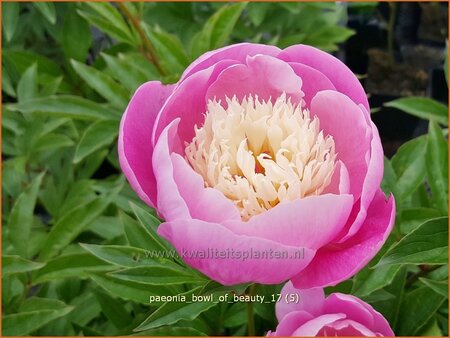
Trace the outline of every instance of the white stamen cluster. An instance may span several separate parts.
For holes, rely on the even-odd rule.
[[[260,102],[257,97],[250,96],[239,102],[234,96],[231,100],[227,98],[227,108],[222,107],[221,102],[209,101],[204,124],[199,128],[195,126],[195,135],[191,143],[186,143],[186,157],[193,169],[203,177],[206,186],[220,190],[226,197],[233,201],[239,210],[243,220],[247,220],[252,216],[263,212],[286,200],[290,201],[308,196],[321,194],[330,182],[335,166],[336,157],[334,140],[330,135],[324,136],[317,117],[311,118],[308,110],[294,104],[283,94],[274,102]]]

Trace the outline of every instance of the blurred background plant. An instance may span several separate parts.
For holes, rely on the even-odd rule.
[[[386,316],[398,335],[448,335],[448,234],[448,133],[447,90],[443,67],[447,34],[447,3],[412,4],[344,3],[59,3],[44,2],[24,3],[2,3],[2,8],[2,310],[2,335],[245,335],[247,331],[247,307],[241,303],[229,304],[199,303],[195,304],[148,302],[149,295],[170,295],[195,293],[220,295],[233,289],[243,293],[248,285],[226,288],[208,280],[175,258],[149,258],[144,250],[167,249],[169,245],[157,236],[155,230],[160,222],[153,211],[139,200],[121,175],[118,163],[116,141],[120,118],[134,90],[145,81],[176,82],[189,63],[202,53],[232,43],[246,41],[273,44],[282,47],[303,42],[334,53],[356,72],[367,89],[386,152],[384,188],[396,196],[398,214],[394,231],[381,253],[354,278],[326,290],[351,293],[363,298]],[[256,333],[261,335],[276,326],[273,304],[254,304]],[[279,291],[280,286],[256,286],[256,293],[270,295]],[[389,39],[392,61],[386,58]]]

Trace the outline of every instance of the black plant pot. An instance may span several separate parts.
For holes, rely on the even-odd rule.
[[[382,104],[400,98],[399,96],[383,95],[372,95],[369,99],[369,103],[372,109],[374,108],[378,110],[370,116],[372,119],[379,131],[382,142],[385,155],[389,158],[393,156],[397,150],[399,146],[408,140],[416,136],[416,130],[421,123],[420,119],[395,108],[385,106]]]

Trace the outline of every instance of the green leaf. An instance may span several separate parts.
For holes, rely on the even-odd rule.
[[[431,279],[427,279],[420,276],[419,280],[431,289],[437,293],[445,297],[446,298],[448,298],[448,281],[436,281]]]
[[[83,62],[87,59],[88,52],[92,43],[92,36],[89,25],[85,19],[73,11],[68,11],[64,18],[64,24],[62,30],[61,46],[67,59],[74,59]]]
[[[448,264],[447,264],[428,272],[426,276],[430,279],[443,281],[442,280],[448,279],[449,274],[448,271]]]
[[[73,145],[74,143],[68,136],[60,134],[47,134],[42,137],[34,144],[33,149],[34,152],[38,152],[46,150],[58,148],[69,147]]]
[[[93,293],[94,292],[84,292],[75,298],[71,300],[70,304],[75,307],[73,311],[69,314],[67,319],[76,324],[81,325],[86,325],[101,313],[101,309]]]
[[[255,314],[262,318],[269,323],[272,323],[272,327],[276,327],[277,323],[275,311],[275,307],[271,306],[267,306],[267,304],[263,303],[253,303],[254,309]],[[280,293],[282,285],[268,285],[256,284],[255,289],[255,294],[263,296],[271,300],[272,295]]]
[[[397,177],[392,165],[391,161],[386,157],[384,157],[384,172],[383,179],[381,185],[382,190],[388,195],[388,194],[393,193],[395,197],[396,195],[397,197],[396,190],[396,185]]]
[[[120,220],[117,216],[101,216],[95,220],[89,227],[89,231],[93,232],[98,236],[107,240],[112,240],[112,239],[123,235],[123,230],[124,232],[123,226]]]
[[[34,262],[15,255],[2,255],[2,271],[3,275],[20,273],[27,272],[39,269],[43,267],[45,263]]]
[[[243,303],[239,302],[234,304],[228,308],[224,315],[224,327],[230,328],[239,326],[243,325],[247,323],[247,305]]]
[[[33,4],[39,11],[52,25],[56,23],[56,13],[54,5],[52,2],[33,2]]]
[[[300,42],[306,44],[314,46],[323,50],[329,52],[337,50],[337,44],[346,40],[351,36],[355,34],[354,31],[345,27],[333,25],[324,25],[311,33],[306,35],[302,41],[297,41],[296,43]],[[280,47],[288,47],[283,43],[280,39]]]
[[[200,295],[208,295],[213,293],[215,294],[224,293],[228,293],[243,294],[248,288],[250,284],[248,283],[234,285],[230,286],[226,286],[212,280],[209,280],[199,292]]]
[[[396,331],[397,336],[414,336],[434,315],[446,298],[427,287],[421,287],[406,294],[401,304],[401,309],[399,315],[398,328]]]
[[[55,95],[58,91],[61,85],[63,80],[63,76],[58,76],[60,77],[56,77],[53,79],[49,79],[46,84],[44,84],[42,89],[40,93],[40,96],[50,96]]]
[[[404,295],[404,290],[406,279],[406,267],[402,266],[391,284],[380,290],[383,290],[394,296],[394,298],[386,299],[381,301],[375,302],[370,303],[377,311],[381,312],[390,324],[392,328],[395,328],[398,318],[400,306]]]
[[[118,58],[126,64],[130,68],[136,69],[145,74],[145,78],[144,82],[151,80],[160,80],[160,75],[158,71],[155,66],[151,63],[149,61],[142,53],[132,52],[125,53],[127,54],[121,53],[118,54]]]
[[[376,266],[379,267],[387,265],[402,264],[446,264],[448,261],[448,217],[430,219],[422,224],[389,249]]]
[[[172,325],[181,320],[192,320],[198,317],[200,314],[218,304],[213,301],[199,301],[193,302],[191,297],[194,293],[196,295],[199,288],[196,288],[181,295],[186,296],[186,301],[172,302],[166,302],[155,311],[143,322],[134,331],[142,331],[156,328],[167,325]],[[211,297],[215,297],[212,293]]]
[[[191,43],[191,57],[195,58],[201,54],[209,50],[216,49],[225,45],[229,39],[234,27],[247,4],[248,3],[238,3],[230,5],[226,5],[222,7],[208,19],[203,28],[199,33],[195,35]]]
[[[395,299],[395,296],[392,294],[383,289],[379,289],[363,297],[361,297],[364,301],[370,304],[373,303],[386,301]]]
[[[140,67],[136,67],[133,63],[128,60],[115,57],[111,56],[107,54],[101,54],[107,65],[107,69],[111,72],[111,74],[114,78],[122,83],[124,87],[128,89],[130,92],[134,92],[139,86],[145,82],[149,81],[152,78],[149,78],[145,71],[143,71]]]
[[[445,336],[440,329],[436,319],[432,319],[427,325],[423,327],[423,330],[420,330],[419,335],[428,337]]]
[[[12,83],[11,77],[10,76],[8,72],[6,67],[3,67],[2,72],[2,91],[3,91],[8,95],[12,97],[16,97],[16,92]]]
[[[106,262],[122,267],[134,267],[151,265],[159,263],[174,264],[174,263],[162,257],[150,257],[148,251],[140,248],[118,245],[105,245],[83,244],[82,242],[81,246],[93,255]]]
[[[130,202],[131,207],[136,216],[138,220],[145,229],[149,237],[150,236],[154,243],[158,245],[160,249],[169,251],[173,251],[171,246],[163,239],[158,235],[157,230],[161,222],[155,217],[134,203]],[[150,250],[150,244],[149,247]],[[172,257],[175,258],[177,257]]]
[[[290,12],[290,13],[294,14],[298,14],[301,10],[302,7],[301,7],[299,3],[294,3],[296,2],[290,3],[286,2],[282,2],[278,4],[278,5],[284,8]]]
[[[394,184],[395,190],[395,197],[398,202],[400,202],[411,195],[423,181],[426,174],[426,163],[425,156],[427,144],[427,136],[422,136],[405,143],[399,148],[391,160],[391,163],[396,175],[397,179],[396,183]]]
[[[145,284],[122,280],[106,275],[95,273],[91,273],[90,276],[95,283],[113,295],[126,300],[131,300],[148,306],[150,296],[166,295],[172,295],[174,294],[173,290],[164,286],[150,286]],[[155,304],[161,304],[160,302]]]
[[[376,297],[384,296],[376,293],[381,290],[381,289],[391,284],[400,270],[400,265],[376,267],[377,264],[388,249],[394,242],[394,238],[391,236],[373,259],[368,263],[364,269],[357,273],[353,280],[351,291],[348,292],[355,295],[358,297],[368,297],[372,294]],[[340,292],[347,293],[344,291],[337,291]]]
[[[141,248],[149,250],[159,250],[163,249],[159,240],[155,240],[155,236],[151,233],[143,223],[135,220],[124,213],[120,211],[120,218],[124,226],[124,231],[129,244],[132,246]],[[155,223],[159,224],[158,220],[155,220]]]
[[[20,80],[17,87],[17,96],[18,102],[24,102],[28,100],[32,99],[36,97],[38,93],[37,70],[37,63],[34,63],[25,71]]]
[[[247,3],[238,3],[234,4],[220,8],[218,12],[215,13],[210,21],[206,22],[207,29],[210,30],[210,48],[212,49],[216,49],[223,46],[227,43],[236,23],[243,11],[247,5]],[[210,26],[208,27],[208,22],[210,23]]]
[[[448,143],[445,138],[441,129],[435,122],[430,121],[426,156],[427,168],[427,174],[428,182],[431,188],[433,199],[438,209],[448,215]]]
[[[150,40],[156,51],[158,57],[164,69],[169,73],[181,73],[189,64],[189,60],[182,44],[178,37],[169,33],[158,27],[155,29],[151,29],[146,24],[145,26],[146,32]]]
[[[208,280],[198,274],[194,274],[184,269],[177,265],[164,263],[160,264],[155,262],[149,265],[112,272],[111,275],[119,279],[153,285],[185,284],[186,283],[204,283]]]
[[[165,326],[167,327],[162,327],[155,329],[148,330],[133,334],[132,336],[166,336],[170,337],[179,336],[206,336],[208,335],[191,327],[175,327]]]
[[[14,205],[11,211],[8,224],[9,234],[9,238],[14,248],[14,253],[18,253],[21,257],[27,257],[28,242],[33,221],[34,211],[40,185],[44,176],[44,173],[40,173],[33,181],[19,196]]]
[[[65,117],[69,117],[75,119],[91,120],[104,119],[119,119],[121,112],[113,110],[105,106],[78,96],[60,95],[62,96],[52,96],[35,99],[22,103],[8,105],[8,109],[15,111],[19,111],[25,114],[32,113],[42,113],[54,116]]]
[[[429,219],[436,218],[443,215],[437,210],[430,208],[409,208],[405,209],[402,209],[399,216],[400,222],[400,230],[404,235],[410,232],[422,223]]]
[[[354,278],[354,282],[352,292],[355,296],[362,297],[367,296],[376,291],[390,284],[393,280],[395,276],[398,272],[401,266],[397,265],[395,266],[382,266],[378,268],[372,269],[363,270]]]
[[[106,120],[104,121],[98,121],[92,124],[87,128],[85,130],[77,146],[75,153],[74,160],[73,160],[75,164],[79,163],[89,155],[93,153],[106,146],[110,146],[116,137],[118,133],[119,129],[119,125],[118,121],[112,120]]]
[[[105,2],[102,3],[98,2],[87,3],[86,1],[85,6],[89,7],[90,11],[79,11],[78,13],[86,19],[87,21],[96,26],[101,30],[117,40],[131,45],[137,48],[139,41],[132,32],[120,13],[112,4]]]
[[[125,108],[127,104],[130,97],[128,91],[110,77],[103,72],[92,67],[86,65],[75,60],[71,60],[71,64],[75,70],[86,82],[90,86],[102,96],[107,100],[119,108]]]
[[[94,290],[94,294],[97,300],[100,305],[102,311],[115,327],[119,329],[122,329],[130,325],[133,319],[120,301],[103,292],[98,290]]]
[[[36,297],[31,297],[27,299],[26,299],[21,305],[19,309],[20,312],[30,312],[43,309],[55,310],[59,310],[63,309],[67,307],[67,306],[68,305],[61,301],[56,299]]]
[[[59,206],[57,211],[53,213],[56,221],[57,221],[63,216],[78,208],[82,207],[94,201],[97,197],[93,189],[93,182],[89,180],[78,180],[70,183],[67,188],[68,190],[64,195],[64,199]]]
[[[407,113],[423,119],[426,119],[447,125],[448,125],[448,108],[443,104],[434,100],[429,98],[419,97],[406,97],[391,101],[386,103],[385,106],[395,108],[403,111]]]
[[[19,313],[2,316],[2,336],[19,336],[28,335],[41,327],[54,320],[68,314],[73,308],[72,306],[68,306],[62,302],[56,300],[39,298],[34,297],[29,299],[23,304]]]
[[[273,5],[273,3],[252,3],[250,2],[247,8],[248,8],[248,14],[250,19],[253,24],[253,25],[258,26],[263,22],[269,10]]]
[[[61,256],[49,261],[45,266],[36,272],[33,276],[33,284],[37,284],[49,281],[68,278],[85,278],[88,276],[84,273],[91,271],[107,271],[114,268],[110,265],[92,255],[85,253],[80,254],[72,254]]]
[[[43,55],[35,53],[31,51],[13,50],[6,49],[2,51],[2,61],[10,66],[11,75],[12,77],[12,68],[19,76],[34,63],[38,64],[39,73],[46,74],[49,76],[56,77],[63,75],[62,71],[59,65],[54,61],[48,58]]]
[[[19,19],[20,9],[20,4],[15,2],[2,2],[2,23],[3,31],[5,35],[7,42],[11,41],[12,37],[13,37],[16,30]]]
[[[123,184],[120,184],[112,191],[105,196],[101,195],[92,202],[74,209],[60,218],[52,228],[44,245],[39,256],[40,259],[45,260],[51,258],[60,250],[66,246],[82,232],[86,229],[88,225],[96,219],[103,212],[120,190]]]

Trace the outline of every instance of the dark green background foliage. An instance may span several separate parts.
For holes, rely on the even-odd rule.
[[[229,288],[223,287],[185,266],[179,259],[147,258],[144,250],[166,249],[170,246],[155,234],[159,221],[153,211],[139,200],[121,175],[118,163],[116,142],[120,118],[134,90],[146,80],[175,82],[188,64],[203,52],[239,41],[269,43],[283,47],[297,43],[311,44],[327,51],[335,51],[353,32],[342,25],[346,15],[345,7],[329,3],[124,3],[2,3],[3,17],[2,83],[3,93],[2,118],[2,249],[2,283],[3,335],[245,335],[247,331],[247,307],[243,304],[184,303],[148,304],[148,295],[204,294],[217,296],[233,290],[244,292],[248,285]],[[429,99],[414,97],[391,102],[399,108],[430,121],[429,132],[401,146],[393,158],[385,161],[384,190],[395,194],[397,205],[396,226],[385,247],[370,264],[352,279],[326,290],[347,292],[362,298],[384,314],[398,335],[447,335],[448,311],[447,223],[448,199],[447,108]],[[261,335],[276,327],[273,305],[254,304],[256,334]],[[281,286],[256,286],[255,293],[268,295],[276,293]],[[375,5],[352,4],[372,13]]]

